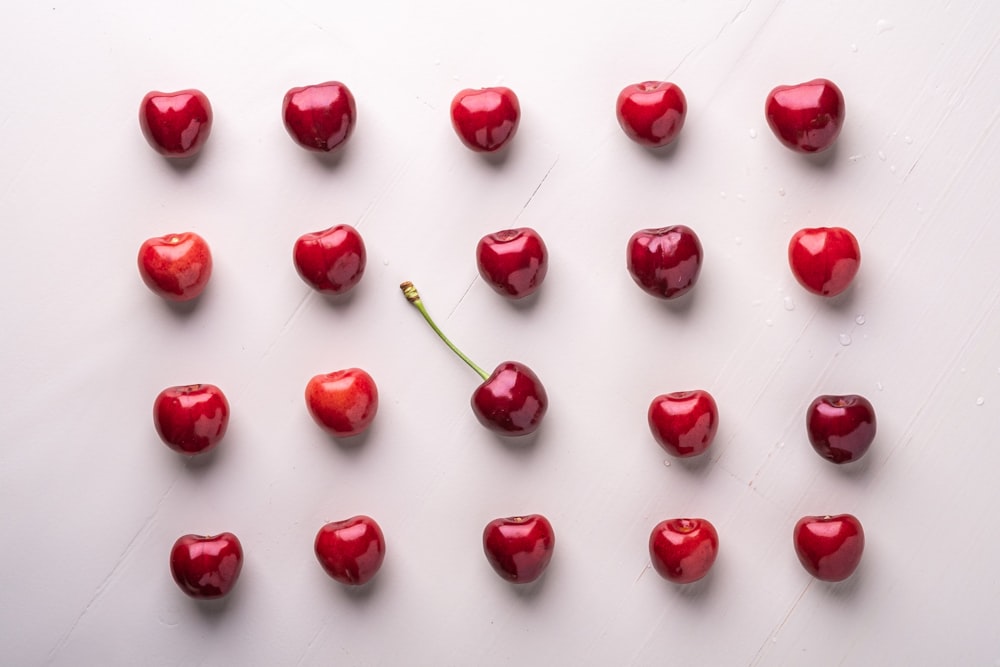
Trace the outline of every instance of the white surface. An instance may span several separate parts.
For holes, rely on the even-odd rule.
[[[1000,658],[1000,581],[997,574],[1000,371],[998,137],[1000,4],[987,2],[730,2],[553,3],[550,8],[457,2],[378,9],[365,3],[289,2],[252,10],[206,8],[200,3],[16,3],[0,25],[0,145],[0,277],[3,281],[0,491],[2,523],[0,655],[4,664],[761,665],[992,664]],[[478,426],[467,404],[478,378],[438,342],[397,290],[404,279],[413,280],[448,334],[484,367],[512,357],[532,365],[548,387],[551,409],[537,440],[527,448],[507,447]],[[763,100],[771,86],[829,76],[846,92],[847,123],[832,160],[819,165],[781,148],[763,121]],[[693,298],[672,308],[641,293],[624,270],[624,243],[636,228],[687,223],[701,235],[707,258]],[[232,403],[231,431],[208,464],[187,464],[158,442],[150,417],[153,396],[166,385],[201,381],[221,385]],[[179,315],[151,294],[136,275],[135,254],[144,238],[186,228],[206,236],[217,260],[210,288],[193,314]],[[325,165],[292,144],[279,121],[280,99],[290,86],[344,80],[358,99],[359,125],[342,160]],[[136,107],[145,91],[202,88],[213,102],[217,121],[202,159],[179,171],[151,152],[139,132]],[[534,304],[513,308],[478,281],[472,250],[480,235],[519,224],[538,228],[551,250],[550,275]],[[366,367],[380,385],[381,408],[370,435],[356,448],[342,447],[320,433],[306,413],[301,393],[312,374],[350,366]],[[851,294],[834,304],[812,298],[793,282],[783,253],[795,229],[826,224],[849,226],[862,241],[863,267]],[[369,269],[352,298],[334,305],[311,293],[294,272],[289,253],[296,236],[340,222],[356,224],[369,246]],[[480,533],[488,519],[524,512],[545,512],[557,531],[556,555],[540,588],[522,595],[494,576],[481,552]],[[168,574],[167,550],[180,533],[236,531],[247,553],[235,594],[223,604],[202,606],[181,595]],[[645,425],[645,409],[654,394],[697,387],[713,392],[723,417],[709,461],[666,466]],[[866,394],[878,409],[879,439],[863,464],[841,470],[817,458],[805,440],[803,411],[815,394]],[[348,595],[321,572],[311,550],[320,524],[358,513],[374,515],[387,534],[388,558],[373,588]],[[799,515],[850,511],[862,518],[869,540],[861,569],[843,585],[814,583],[796,562],[789,533]],[[459,88],[499,84],[514,88],[522,102],[522,124],[507,160],[496,166],[463,148],[449,126],[447,106]],[[658,158],[628,141],[614,121],[613,100],[625,83],[668,77],[688,94],[689,116],[677,148]],[[709,517],[720,531],[721,555],[709,579],[686,590],[667,584],[650,571],[646,540],[656,521],[683,514]]]

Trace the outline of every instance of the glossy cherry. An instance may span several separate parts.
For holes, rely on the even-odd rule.
[[[849,513],[833,516],[804,516],[794,526],[793,540],[796,553],[801,564],[813,576],[823,581],[834,582],[842,581],[852,575],[858,566],[862,557],[865,541],[863,528],[859,520]]]
[[[290,89],[283,98],[282,114],[285,127],[291,137],[303,148],[318,152],[331,152],[344,144],[350,137],[355,127],[356,105],[353,95],[345,84],[335,81]]]
[[[616,115],[621,128],[630,139],[642,145],[653,148],[665,146],[674,141],[683,127],[687,111],[686,99],[680,87],[672,83],[663,81],[648,81],[627,86],[619,93],[616,104]]]
[[[321,566],[330,577],[343,584],[353,586],[360,586],[370,581],[376,574],[382,565],[385,554],[385,543],[383,534],[379,526],[371,517],[360,515],[345,520],[330,522],[321,527],[316,536],[314,543],[314,551]]]
[[[652,531],[649,540],[649,551],[652,564],[655,570],[664,578],[675,583],[684,584],[695,582],[706,576],[717,558],[719,543],[717,532],[712,524],[707,520],[698,518],[677,518],[663,521],[656,525]]]
[[[793,235],[788,248],[789,265],[796,280],[806,289],[812,293],[826,297],[835,296],[845,291],[850,285],[859,269],[861,260],[859,245],[854,235],[848,230],[838,227],[803,228]]]
[[[140,275],[145,284],[156,294],[169,301],[182,302],[194,299],[203,292],[212,274],[213,262],[208,244],[201,236],[192,232],[170,234],[146,240],[141,246],[137,258]]]
[[[230,410],[228,401],[223,393],[217,386],[209,384],[194,384],[190,385],[168,387],[160,392],[154,401],[153,418],[156,430],[163,442],[176,451],[185,454],[196,454],[206,452],[215,447],[224,436],[228,426]]]
[[[649,427],[655,439],[668,454],[680,458],[696,456],[704,452],[714,440],[718,427],[718,409],[715,401],[711,394],[703,390],[694,390],[660,395],[652,400],[647,413]]]
[[[306,234],[298,238],[293,249],[293,259],[297,272],[304,281],[319,292],[331,295],[339,295],[347,292],[357,285],[364,273],[367,259],[366,250],[362,237],[354,227],[344,224],[340,224],[325,230]]]
[[[632,235],[627,246],[627,268],[635,283],[648,293],[661,299],[673,299],[681,296],[693,288],[697,281],[701,268],[703,253],[700,240],[692,229],[682,224],[663,228],[639,230]]]
[[[305,399],[308,411],[318,426],[331,435],[341,438],[355,436],[369,428],[377,413],[379,398],[375,382],[367,372],[358,368],[350,368],[325,374],[316,375],[308,382],[305,392]]]
[[[494,152],[506,145],[514,136],[518,128],[520,116],[520,107],[518,98],[511,89],[504,87],[490,87],[476,90],[464,89],[453,98],[450,109],[452,124],[461,141],[470,149],[477,152]]]
[[[806,429],[811,444],[818,454],[833,463],[842,464],[858,460],[867,452],[874,440],[876,433],[876,416],[872,404],[864,397],[857,395],[823,395],[814,399],[807,410],[806,419]]]
[[[823,151],[831,147],[840,133],[845,119],[845,104],[842,92],[834,83],[826,79],[820,78],[800,84],[778,86],[768,94],[765,105],[765,114],[768,125],[782,144],[796,152],[811,153]]]
[[[460,351],[443,333],[432,320],[413,284],[405,281],[400,286],[408,301],[415,306],[442,341],[484,380],[473,393],[471,401],[473,412],[483,426],[499,434],[509,436],[520,436],[529,434],[537,430],[547,410],[548,400],[544,387],[535,373],[524,364],[513,361],[504,361],[489,375]]]
[[[495,519],[487,524],[483,533],[483,545],[485,554],[490,564],[499,576],[512,583],[523,584],[534,582],[544,573],[552,557],[555,543],[554,532],[550,523],[544,516],[536,514]]]
[[[201,91],[190,89],[174,92],[165,92],[153,91],[146,94],[142,100],[139,113],[139,121],[142,132],[151,147],[160,154],[169,158],[185,158],[195,155],[203,147],[209,136],[213,121],[213,112],[208,99]]]
[[[195,599],[213,599],[220,598],[228,594],[237,582],[243,563],[243,551],[242,546],[236,535],[227,532],[212,536],[185,535],[177,539],[170,552],[169,567],[174,580],[184,593]]]
[[[484,236],[477,244],[476,255],[478,270],[484,281],[497,293],[511,299],[520,299],[534,293],[541,284],[547,272],[548,264],[547,248],[539,234],[531,228],[515,228],[501,231]]]

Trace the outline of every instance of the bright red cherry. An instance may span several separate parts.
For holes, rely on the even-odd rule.
[[[353,586],[360,586],[371,580],[381,567],[385,554],[385,543],[382,531],[377,523],[368,516],[360,515],[345,520],[326,523],[317,533],[314,544],[314,551],[321,566],[330,577],[343,584]]]
[[[150,146],[160,154],[169,158],[185,158],[197,154],[208,139],[213,121],[213,114],[211,106],[206,96],[198,90],[190,89],[169,93],[155,91],[147,93],[142,100],[139,113],[139,120],[141,129]]]
[[[815,294],[827,297],[837,296],[848,288],[859,269],[861,260],[859,243],[851,232],[839,227],[804,228],[793,235],[788,248],[788,259],[794,277],[806,289]]]
[[[483,535],[484,551],[489,562],[499,576],[512,583],[524,584],[534,582],[543,574],[551,559],[555,543],[555,537],[551,524],[544,516],[536,514],[496,519],[486,525]]]
[[[324,430],[333,436],[343,438],[357,435],[365,431],[374,419],[378,408],[378,392],[375,382],[367,372],[356,367],[314,376],[308,383],[305,392],[306,405],[315,422]]]
[[[451,104],[451,117],[453,126],[460,139],[470,149],[477,152],[493,152],[499,150],[514,137],[519,123],[520,107],[518,98],[511,89],[504,87],[490,87],[476,90],[466,89],[459,92],[454,98]]]
[[[697,518],[678,518],[663,521],[656,525],[650,534],[649,549],[652,565],[663,578],[678,584],[692,583],[705,577],[716,560],[719,546],[718,535],[713,525],[708,520]]]
[[[806,420],[807,434],[814,449],[824,458],[834,463],[841,464],[858,460],[866,453],[874,440],[876,433],[876,416],[872,404],[864,397],[857,395],[822,395],[813,400],[807,411]]]
[[[227,532],[212,536],[185,535],[176,540],[172,548],[169,561],[170,570],[174,580],[184,593],[195,599],[214,599],[223,597],[229,593],[235,584],[241,572],[243,561],[243,550],[240,542],[234,534]]]
[[[682,129],[686,115],[686,99],[681,89],[673,83],[661,81],[647,81],[627,86],[618,94],[616,106],[617,119],[625,134],[634,141],[648,147],[661,147],[672,143]]]
[[[535,230],[528,228],[517,228],[496,232],[483,237],[477,245],[476,255],[479,272],[485,282],[500,295],[513,299],[521,299],[535,292],[541,284],[547,272],[548,264],[547,249],[542,239]]]
[[[841,131],[845,116],[845,104],[842,92],[834,83],[826,79],[819,78],[805,83],[777,87],[768,94],[765,106],[765,114],[768,125],[783,145],[797,152],[812,153],[823,151],[831,147]]]
[[[335,81],[290,89],[283,98],[282,113],[285,127],[292,138],[302,147],[312,151],[327,152],[335,150],[349,139],[355,126],[356,110],[355,100],[349,89],[342,83]]]
[[[212,256],[207,243],[201,236],[192,232],[183,232],[148,239],[141,245],[138,255],[138,268],[144,283],[155,293],[168,301],[181,302],[192,300],[199,296],[205,288],[211,275],[213,266]]]
[[[805,569],[813,576],[823,581],[834,582],[842,581],[852,575],[859,564],[863,554],[865,539],[862,525],[856,517],[850,514],[843,514],[834,516],[804,516],[796,523],[793,535],[794,547],[799,560]]]
[[[416,289],[411,282],[404,282],[400,286],[408,301],[415,306],[430,326],[445,343],[454,352],[482,378],[483,382],[473,393],[471,401],[474,414],[484,427],[499,434],[509,436],[523,436],[534,432],[539,427],[548,407],[547,393],[537,375],[526,365],[512,361],[504,361],[489,375],[456,347],[433,322]]]
[[[713,397],[705,390],[694,390],[664,394],[654,398],[649,407],[647,416],[650,429],[654,437],[666,452],[676,457],[689,457],[696,456],[704,452],[712,442],[718,429],[718,409]]]
[[[644,229],[632,234],[627,246],[627,268],[634,281],[647,293],[662,299],[673,299],[681,296],[694,287],[700,272],[703,254],[700,241],[693,230],[683,224],[655,229]]]
[[[350,225],[340,224],[320,232],[308,233],[298,238],[293,248],[293,259],[298,273],[305,282],[318,291],[330,295],[341,295],[353,288],[362,278],[366,265],[366,249],[362,238],[356,229]]]
[[[209,384],[192,384],[194,385],[168,387],[160,392],[154,401],[153,414],[155,428],[163,442],[176,451],[185,454],[196,454],[208,451],[215,447],[225,434],[228,426],[230,409],[226,397],[217,386]]]

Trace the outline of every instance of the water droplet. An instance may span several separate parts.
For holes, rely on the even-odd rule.
[[[884,19],[879,19],[876,23],[876,33],[881,34],[890,31],[894,29],[894,25],[888,21]]]
[[[782,442],[777,443],[777,448],[780,449],[784,448],[785,444],[786,443],[782,441]]]
[[[879,150],[877,153],[878,158],[882,161],[886,161],[887,157],[883,151]]]
[[[965,374],[967,371],[966,367],[961,367],[960,369],[960,373]]]
[[[840,345],[844,346],[848,346],[852,343],[852,339],[850,335],[846,333],[841,333],[839,336],[839,341]]]
[[[879,391],[883,391],[884,389],[884,387],[882,383],[880,382],[876,382],[876,389]]]
[[[179,624],[180,620],[180,611],[178,607],[171,605],[161,610],[158,617],[159,617],[160,622],[167,626],[175,626]]]
[[[904,142],[907,144],[912,144],[913,142],[913,138],[910,136],[908,135],[904,137]]]
[[[984,405],[985,401],[985,397],[981,396],[976,399],[976,406],[980,406]]]
[[[856,154],[849,156],[848,159],[853,162],[856,162],[860,160],[863,156],[862,154]]]
[[[720,197],[724,199],[727,198],[727,195],[725,191],[720,191]]]
[[[735,244],[738,246],[742,245],[742,237],[738,236],[734,239]]]
[[[771,318],[767,318],[765,321],[765,323],[768,327],[773,326],[773,321]]]
[[[889,168],[890,173],[896,173],[897,169],[898,168],[894,165],[891,165]]]
[[[435,66],[439,66],[441,62],[440,59],[436,59],[432,62]]]
[[[782,197],[786,195],[786,192],[784,188],[780,187],[779,187],[777,191],[779,196],[783,196]]]
[[[756,307],[761,305],[763,300],[759,299],[754,299],[750,304]]]
[[[860,325],[864,325],[866,321],[865,315],[863,314],[859,314],[855,319],[856,324]]]
[[[745,197],[741,194],[737,194],[737,200],[745,203]]]
[[[851,51],[856,53],[858,51],[858,47],[856,43],[852,43],[850,46]]]
[[[758,134],[756,129],[752,127],[749,131],[749,135],[751,139],[756,139]]]
[[[785,296],[783,299],[783,306],[786,311],[792,311],[796,308],[794,302],[790,296]]]
[[[383,264],[384,266],[388,266],[389,265],[389,261],[386,257],[386,259],[383,259]]]
[[[917,205],[916,203],[916,211],[920,214],[922,214],[924,210],[922,205],[918,203]]]
[[[663,462],[663,465],[666,467],[670,467],[671,465],[671,461],[667,459],[666,458]]]

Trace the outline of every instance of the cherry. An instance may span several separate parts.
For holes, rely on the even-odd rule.
[[[487,524],[483,533],[484,552],[490,564],[499,576],[512,583],[524,584],[534,582],[543,574],[551,559],[555,543],[555,537],[551,524],[544,516],[536,514],[495,519]]]
[[[656,525],[650,534],[649,549],[652,565],[663,578],[678,584],[692,583],[705,577],[714,563],[718,554],[719,542],[717,533],[713,525],[707,520],[698,518],[677,518],[663,521]]]
[[[806,426],[809,439],[814,449],[824,458],[834,463],[841,464],[858,460],[867,452],[875,437],[876,431],[876,418],[873,406],[866,398],[856,395],[823,395],[814,399],[807,410],[806,419]]]
[[[216,446],[226,433],[229,420],[229,404],[223,392],[215,385],[207,384],[192,384],[194,385],[168,387],[160,392],[154,401],[153,414],[155,428],[163,442],[172,449],[183,454],[196,454],[209,451]]]
[[[355,126],[356,110],[355,100],[349,89],[342,83],[334,81],[319,84],[293,88],[288,91],[284,97],[282,107],[282,113],[285,126],[290,136],[302,147],[312,151],[323,152],[331,152],[345,143],[351,135]]]
[[[170,234],[146,240],[141,246],[138,255],[138,268],[144,283],[156,294],[169,301],[180,302],[189,301],[199,296],[205,288],[212,273],[213,263],[208,244],[201,236],[192,232]]]
[[[682,129],[686,115],[686,99],[681,89],[673,83],[661,81],[648,81],[627,86],[619,93],[616,104],[616,113],[619,124],[629,138],[642,145],[655,148],[665,146],[673,142]]]
[[[845,114],[844,95],[834,83],[826,79],[819,78],[805,83],[775,87],[768,95],[765,106],[765,114],[768,125],[782,144],[796,152],[813,153],[826,150],[833,145],[843,126]]]
[[[694,231],[683,224],[655,229],[644,229],[632,234],[627,246],[627,268],[634,281],[647,293],[662,299],[673,299],[681,296],[694,287],[700,272],[702,261],[702,246]]]
[[[378,407],[378,392],[375,382],[367,372],[358,368],[350,368],[325,374],[316,375],[308,382],[305,392],[306,405],[314,421],[326,432],[336,437],[351,437],[364,432],[375,418]]]
[[[360,515],[345,520],[330,522],[321,527],[316,536],[314,544],[314,551],[321,566],[330,577],[343,584],[353,586],[360,586],[371,580],[381,567],[385,553],[385,544],[383,534],[378,524],[371,517]]]
[[[451,116],[452,124],[461,141],[470,149],[477,152],[493,152],[499,150],[514,137],[519,123],[520,113],[519,100],[513,91],[505,87],[489,87],[476,90],[465,89],[456,94],[451,104]]]
[[[513,361],[503,362],[489,375],[456,347],[435,324],[426,309],[414,285],[408,281],[399,286],[409,302],[415,306],[426,321],[446,345],[484,380],[473,393],[471,401],[474,414],[482,425],[492,431],[509,436],[520,436],[529,434],[537,430],[546,412],[548,404],[547,394],[537,375],[526,365]]]
[[[139,114],[139,123],[144,136],[152,148],[162,155],[169,158],[187,158],[199,152],[209,137],[213,121],[213,112],[207,97],[200,91],[191,89],[168,93],[155,91],[147,93],[141,102]]]
[[[696,456],[704,452],[712,442],[716,434],[718,426],[718,409],[713,397],[705,390],[694,390],[658,395],[650,404],[647,415],[649,426],[654,437],[667,453],[680,458]]]
[[[170,570],[174,580],[184,593],[195,599],[214,599],[223,597],[229,593],[235,584],[241,572],[243,561],[243,550],[240,542],[234,534],[227,532],[212,536],[185,535],[177,539],[171,550],[169,562]]]
[[[349,225],[341,224],[322,231],[305,234],[297,239],[293,251],[293,259],[298,273],[305,282],[321,293],[332,295],[338,295],[349,291],[362,279],[366,265],[366,249],[362,238],[356,229]]]
[[[810,574],[820,580],[831,582],[841,581],[851,576],[859,565],[863,552],[865,540],[863,528],[858,519],[849,513],[833,516],[804,516],[796,523],[793,534],[794,545],[799,561]]]
[[[798,282],[806,289],[815,294],[827,297],[835,296],[846,290],[859,270],[861,258],[859,244],[851,232],[840,227],[803,228],[793,235],[788,248],[788,258],[792,273]]]
[[[542,239],[535,230],[528,228],[516,228],[501,231],[484,236],[477,245],[476,255],[479,272],[485,282],[500,295],[513,299],[521,299],[535,292],[541,284],[547,272],[548,264],[547,249]]]

